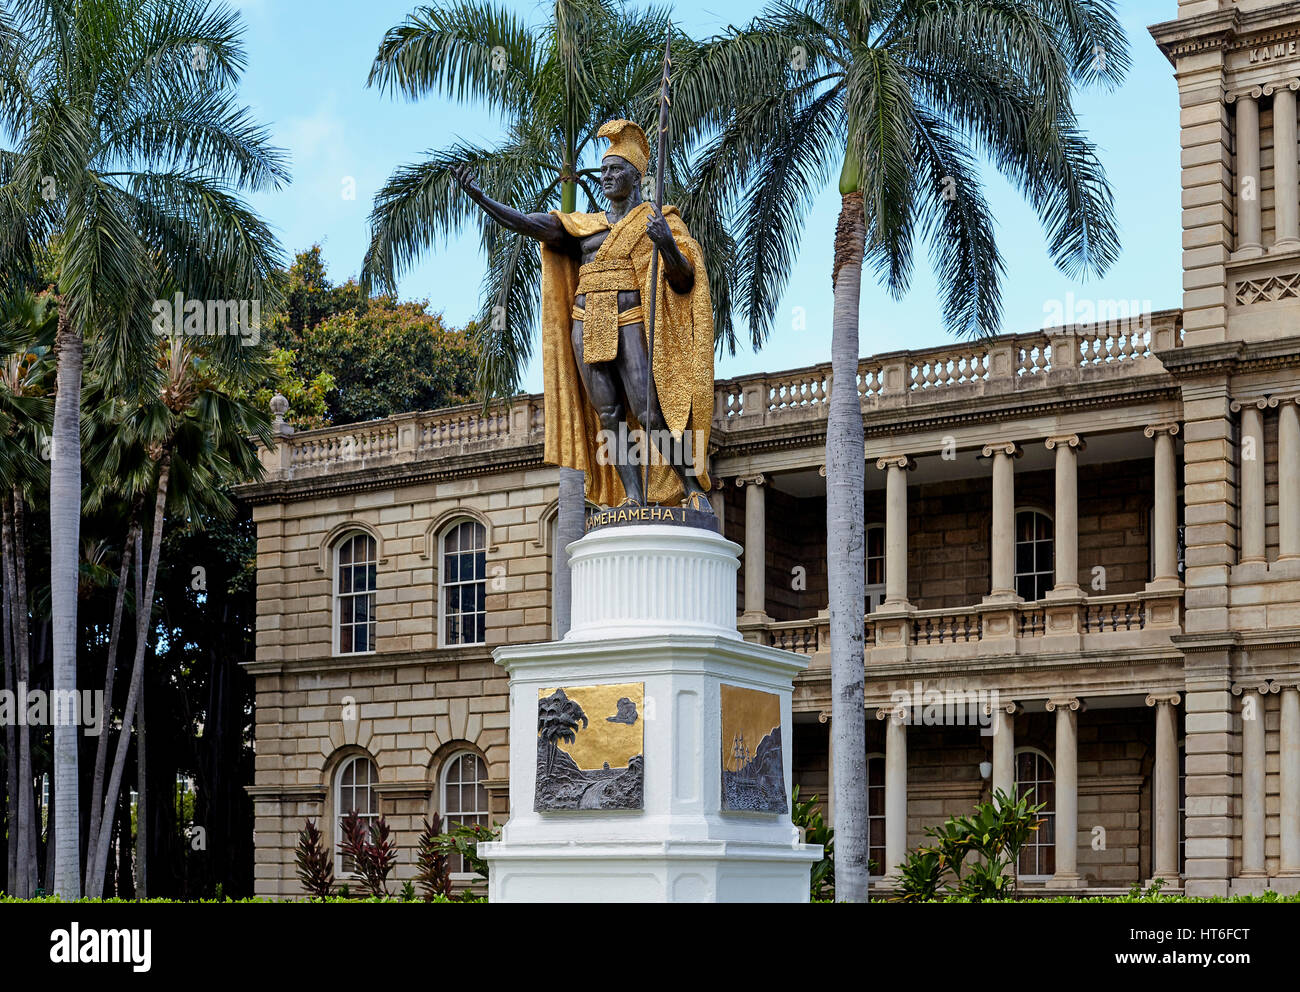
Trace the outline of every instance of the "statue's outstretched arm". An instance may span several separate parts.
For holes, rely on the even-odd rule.
[[[558,218],[549,213],[536,213],[526,214],[490,198],[480,188],[468,166],[461,165],[451,168],[452,176],[464,191],[482,210],[507,229],[523,234],[556,249],[576,251],[578,241],[566,231]]]

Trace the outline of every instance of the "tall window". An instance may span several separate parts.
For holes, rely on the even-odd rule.
[[[1022,879],[1045,879],[1055,873],[1055,825],[1054,821],[1055,799],[1054,769],[1047,756],[1038,750],[1026,748],[1018,750],[1015,757],[1015,784],[1019,795],[1024,795],[1032,788],[1029,805],[1045,804],[1039,815],[1044,821],[1038,829],[1030,834],[1030,838],[1021,850],[1017,870]]]
[[[375,651],[375,597],[377,557],[375,540],[368,535],[357,533],[346,537],[338,544],[336,552],[335,614],[336,619],[337,653],[342,654]]]
[[[485,575],[486,537],[485,528],[475,521],[467,520],[453,525],[444,535],[442,543],[441,596],[441,622],[444,646],[485,643],[485,602],[486,586]]]
[[[1043,598],[1054,583],[1054,531],[1052,518],[1042,511],[1027,509],[1016,512],[1015,569],[1015,589],[1024,601],[1035,601]]]
[[[375,789],[377,775],[374,763],[363,754],[347,758],[339,768],[336,783],[335,871],[339,874],[352,873],[353,867],[350,861],[343,858],[340,849],[343,839],[342,822],[353,810],[361,817],[367,828],[378,818],[378,803]]]
[[[450,831],[456,824],[488,826],[490,817],[486,785],[487,771],[485,762],[477,753],[465,751],[453,756],[444,766],[441,804],[444,821],[444,830]],[[469,874],[470,870],[460,855],[454,855],[450,860],[451,872]]]
[[[886,874],[893,866],[886,864],[886,838],[885,817],[886,808],[885,785],[885,759],[883,755],[875,754],[867,756],[867,810],[868,858],[876,864],[871,877],[880,877]]]
[[[873,612],[883,602],[885,595],[885,527],[881,524],[867,525],[865,533],[866,601],[867,613]]]

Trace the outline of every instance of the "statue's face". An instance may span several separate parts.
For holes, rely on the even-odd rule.
[[[625,201],[639,186],[641,179],[640,172],[628,161],[616,155],[612,155],[602,159],[601,174],[601,186],[606,197],[611,201]]]

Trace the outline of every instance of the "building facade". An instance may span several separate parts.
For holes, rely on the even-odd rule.
[[[1017,866],[1023,889],[1115,891],[1156,878],[1191,895],[1300,890],[1300,195],[1296,94],[1300,87],[1300,3],[1192,1],[1151,32],[1175,70],[1181,106],[1184,299],[1180,310],[1132,314],[1100,302],[1095,322],[863,359],[856,379],[866,433],[866,690],[870,851],[881,887],[926,829],[1000,789],[1031,788],[1047,819]],[[508,816],[507,680],[490,658],[494,646],[551,638],[558,470],[542,463],[543,399],[528,395],[490,413],[468,406],[280,437],[263,455],[267,478],[243,489],[258,527],[255,826],[258,895],[299,896],[292,851],[306,817],[332,825],[347,810],[387,817],[404,852],[396,878],[413,877],[412,849],[424,816],[485,823]],[[830,369],[824,366],[718,381],[710,465],[723,532],[743,547],[736,613],[744,637],[810,656],[795,687],[794,776],[803,796],[831,794],[824,448]]]

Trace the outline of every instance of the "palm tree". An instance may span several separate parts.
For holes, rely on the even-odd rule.
[[[590,723],[581,707],[576,701],[570,700],[562,688],[539,702],[539,737],[547,747],[547,772],[552,771],[559,742],[571,743],[575,741],[579,722],[585,730]]]
[[[50,354],[54,333],[54,304],[48,295],[37,296],[26,288],[14,288],[0,304],[0,441],[0,501],[3,505],[3,562],[0,583],[3,587],[4,651],[6,666],[5,687],[12,690],[31,681],[25,519],[29,493],[45,487],[44,464],[38,456],[49,419]],[[11,805],[9,843],[8,886],[10,893],[24,898],[34,894],[37,882],[37,832],[33,788],[31,733],[24,720],[17,727],[6,725],[7,762],[9,769],[8,793]]]
[[[477,220],[488,266],[482,289],[482,310],[477,323],[481,349],[479,385],[485,399],[515,395],[530,355],[540,287],[540,257],[535,241],[501,228],[475,208],[450,175],[453,165],[471,164],[485,193],[524,212],[576,211],[579,187],[585,192],[588,210],[597,209],[591,180],[599,174],[597,129],[611,118],[630,117],[655,134],[663,45],[669,25],[666,11],[631,12],[621,0],[554,0],[550,22],[533,32],[516,16],[483,0],[451,0],[440,5],[421,7],[384,35],[367,84],[414,99],[431,93],[483,102],[499,111],[509,138],[492,150],[460,142],[396,171],[376,197],[371,216],[372,241],[362,271],[362,285],[396,293],[396,278],[426,250]],[[687,160],[677,153],[667,178],[670,199],[677,203],[705,254],[718,338],[734,352],[735,343],[730,314],[730,240],[708,200],[692,199],[686,207]],[[561,467],[557,554],[583,534],[582,473]],[[561,635],[569,625],[568,570],[562,569],[554,603]],[[674,38],[676,59],[688,60],[696,45],[686,37]]]
[[[688,137],[703,142],[693,195],[720,201],[722,213],[738,225],[738,304],[753,326],[770,327],[800,241],[802,223],[815,196],[837,172],[841,202],[833,265],[832,380],[826,446],[829,595],[832,685],[832,753],[836,816],[837,898],[854,901],[867,897],[864,682],[864,432],[857,386],[859,293],[865,260],[895,298],[908,290],[917,238],[928,241],[950,331],[960,335],[995,334],[999,327],[1002,263],[981,181],[981,158],[1001,172],[1038,212],[1054,262],[1069,275],[1103,271],[1119,253],[1110,191],[1093,149],[1078,127],[1071,96],[1075,86],[1118,83],[1127,67],[1126,41],[1109,0],[882,0],[800,0],[775,3],[749,25],[714,40],[677,79],[674,108],[682,120],[701,122]]]
[[[77,683],[77,559],[80,517],[80,401],[83,355],[86,344],[114,382],[128,379],[131,360],[151,336],[152,303],[164,283],[192,299],[259,298],[279,258],[272,235],[235,194],[242,189],[278,188],[288,177],[280,154],[268,145],[266,132],[236,100],[235,85],[246,63],[238,13],[204,0],[10,0],[0,12],[0,133],[4,134],[0,227],[14,226],[16,244],[54,248],[58,281],[57,374],[50,489],[53,684],[56,691],[74,691]],[[77,728],[57,725],[54,748],[56,874],[52,890],[63,899],[76,898],[80,890]]]
[[[251,384],[262,380],[264,370],[258,362],[230,371],[227,356],[207,338],[173,337],[160,343],[157,349],[160,388],[132,411],[103,453],[104,463],[136,489],[142,476],[152,480],[154,507],[147,563],[142,559],[137,567],[137,584],[143,572],[143,588],[136,605],[136,640],[129,687],[114,759],[98,819],[98,837],[91,837],[92,860],[87,866],[86,893],[96,895],[103,892],[112,828],[133,725],[137,717],[143,685],[143,674],[164,526],[170,506],[172,517],[196,526],[209,519],[229,519],[236,510],[226,491],[230,482],[259,479],[263,471],[252,437],[267,447],[274,442],[268,415],[247,399]]]

